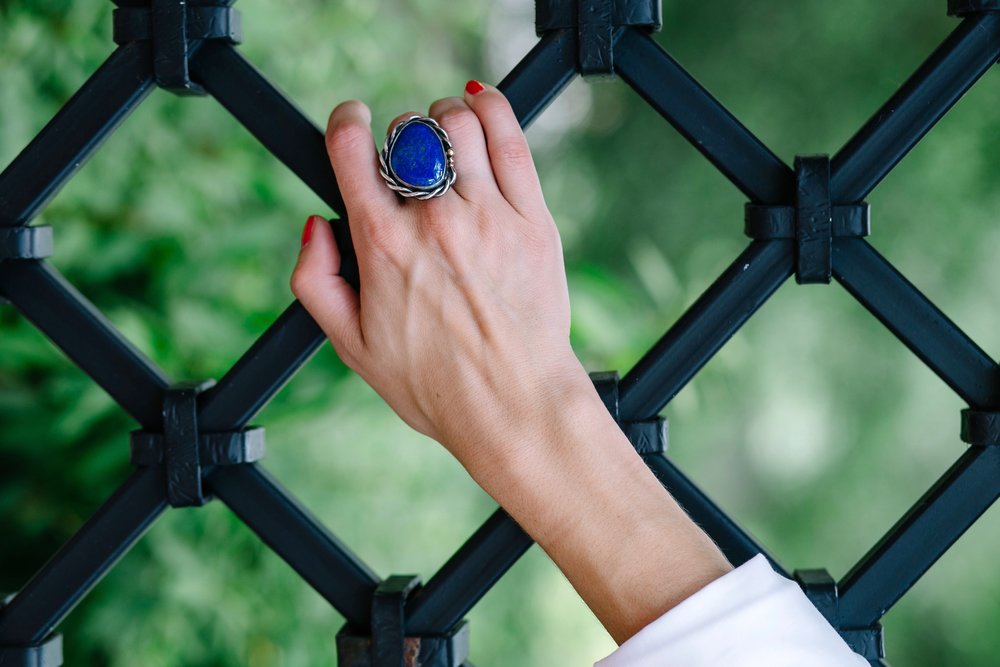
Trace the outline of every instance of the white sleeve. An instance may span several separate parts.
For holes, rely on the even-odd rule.
[[[637,633],[594,667],[799,667],[869,667],[868,661],[850,650],[846,643],[812,604],[796,584],[775,572],[763,555],[759,555],[691,596]]]

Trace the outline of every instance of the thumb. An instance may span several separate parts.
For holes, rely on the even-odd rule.
[[[364,345],[360,322],[360,304],[358,294],[339,273],[341,266],[341,256],[328,221],[315,215],[309,218],[303,231],[301,248],[297,264],[291,278],[292,291],[306,309],[313,317],[331,341],[338,354],[347,365],[353,367],[364,351]]]

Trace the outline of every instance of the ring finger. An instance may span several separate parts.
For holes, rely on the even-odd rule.
[[[433,118],[445,129],[454,147],[455,155],[455,167],[458,177],[454,186],[458,193],[467,199],[477,198],[473,191],[478,188],[489,187],[495,190],[499,190],[493,175],[484,134],[478,117],[461,97],[448,97],[436,101],[430,106],[429,116]]]

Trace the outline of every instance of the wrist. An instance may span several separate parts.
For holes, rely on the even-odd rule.
[[[550,364],[546,371],[520,375],[526,379],[509,400],[500,399],[483,409],[492,411],[494,419],[480,421],[487,426],[474,434],[464,432],[444,443],[456,456],[476,481],[501,502],[490,490],[496,486],[519,486],[529,484],[565,459],[575,456],[574,450],[588,446],[592,438],[581,437],[599,427],[617,430],[617,426],[604,406],[589,377],[574,355],[562,364]]]

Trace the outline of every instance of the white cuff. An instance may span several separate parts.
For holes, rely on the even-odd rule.
[[[613,654],[597,663],[595,667],[801,667],[868,667],[868,661],[854,653],[806,597],[798,585],[775,572],[763,555],[759,555],[708,585],[647,626],[620,646]]]

